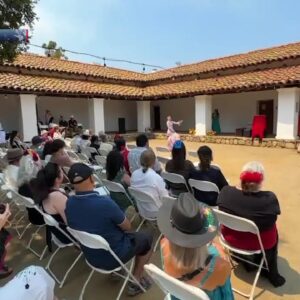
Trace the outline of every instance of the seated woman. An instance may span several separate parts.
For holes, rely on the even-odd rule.
[[[122,184],[125,189],[127,189],[130,184],[130,177],[126,172],[124,168],[123,157],[120,152],[116,151],[112,151],[108,154],[106,164],[106,171],[107,179],[114,182]],[[110,192],[110,195],[112,199],[116,202],[123,212],[124,211],[133,204],[132,203],[124,194],[114,192]]]
[[[199,168],[192,170],[190,174],[190,178],[197,180],[204,181],[208,181],[216,184],[220,191],[221,191],[223,187],[228,185],[228,184],[223,174],[220,169],[211,165],[212,159],[213,161],[212,150],[207,146],[201,146],[198,150],[198,156],[200,161]],[[195,190],[195,198],[199,201],[203,202],[208,205],[212,206],[216,206],[217,199],[218,195],[216,192],[207,192]]]
[[[33,198],[41,207],[44,212],[52,216],[59,224],[64,231],[66,227],[66,218],[65,213],[66,203],[68,198],[64,191],[60,187],[63,182],[64,177],[63,172],[59,165],[54,163],[49,162],[46,167],[38,172],[37,177],[33,179],[30,183],[33,195]],[[70,240],[61,233],[58,229],[52,227],[48,228],[50,232],[54,234],[62,243],[70,243]],[[47,238],[47,243],[50,248],[51,237],[48,233]]]
[[[9,148],[19,148],[23,150],[27,149],[28,148],[26,144],[23,143],[21,139],[21,134],[17,131],[15,130],[11,132],[9,140]]]
[[[276,287],[283,285],[286,280],[279,274],[277,264],[278,233],[276,225],[277,216],[280,214],[280,208],[278,200],[275,194],[269,191],[262,191],[262,183],[264,179],[264,167],[258,162],[250,162],[243,167],[240,177],[241,183],[241,187],[234,187],[228,186],[223,189],[220,194],[217,203],[220,210],[241,217],[246,218],[254,222],[260,231],[262,241],[265,251],[269,269],[267,276],[270,282]],[[247,250],[259,250],[260,246],[256,237],[253,233],[240,232],[224,227],[222,227],[222,234],[228,243],[235,247]],[[254,257],[255,261],[261,257]]]
[[[128,148],[126,146],[126,142],[124,138],[120,136],[114,140],[116,146],[116,150],[120,152],[121,153],[123,157],[124,167],[127,172],[129,175],[131,174],[130,171],[128,158],[129,152]]]
[[[187,180],[189,179],[190,172],[194,170],[194,166],[192,162],[188,160],[186,160],[186,149],[184,143],[180,140],[179,140],[174,143],[172,151],[172,159],[167,162],[166,165],[166,171],[170,173],[175,173],[181,175]],[[174,195],[178,195],[183,192],[188,192],[186,189],[185,185],[181,184],[168,183],[168,185]]]
[[[164,237],[161,241],[161,247],[163,266],[166,273],[175,278],[186,283],[200,288],[205,291],[211,300],[233,300],[234,298],[231,286],[230,275],[231,277],[231,266],[222,248],[211,242],[217,234],[218,230],[218,220],[212,209],[203,204],[199,206],[199,202],[189,193],[183,193],[174,201],[166,201],[159,210],[158,219],[158,226]],[[172,299],[178,299],[172,296]]]
[[[151,195],[154,201],[146,204],[141,202],[142,208],[149,218],[156,218],[159,209],[162,204],[161,198],[168,195],[165,183],[161,176],[156,173],[153,169],[155,164],[156,157],[152,149],[148,149],[143,151],[140,158],[141,167],[135,171],[133,173],[131,177],[131,186],[148,194]],[[139,199],[134,199],[137,201]]]
[[[72,167],[70,166],[74,163],[65,151],[65,149],[66,145],[64,141],[60,139],[57,139],[52,142],[51,141],[49,152],[51,156],[50,161],[50,162],[58,164],[61,167]]]

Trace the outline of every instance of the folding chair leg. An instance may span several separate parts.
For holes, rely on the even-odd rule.
[[[94,269],[93,271],[92,269],[83,287],[80,295],[79,300],[83,300],[83,298],[85,291],[86,287],[88,284],[91,278],[94,273]]]
[[[15,229],[20,240],[21,233],[19,229],[18,228],[19,225],[21,221],[25,218],[25,214],[23,214],[18,220],[15,225]]]
[[[47,249],[47,247],[46,245],[42,252],[41,254],[40,254],[32,248],[31,249],[31,245],[35,236],[37,235],[41,228],[45,227],[43,226],[38,226],[37,230],[32,234],[31,238],[28,243],[27,242],[26,248],[32,252],[34,254],[41,260],[42,260]]]
[[[157,249],[160,241],[163,235],[164,234],[160,233],[159,237],[158,237],[156,242],[154,248],[153,252],[156,252]]]
[[[19,237],[19,239],[23,239],[22,238],[27,230],[32,224],[29,222],[25,228],[24,228]]]
[[[65,275],[60,283],[59,288],[62,288],[69,274],[76,264],[83,254],[82,251],[77,257],[73,263],[69,268],[65,274]]]
[[[144,224],[146,220],[144,219],[143,219],[140,224],[136,230],[137,233],[141,228],[143,224]]]
[[[232,288],[233,291],[241,295],[250,300],[253,300],[254,298],[254,294],[257,283],[258,280],[261,272],[262,266],[263,268],[264,259],[262,258],[260,263],[254,280],[253,283],[250,294],[247,294],[241,291],[234,288]]]

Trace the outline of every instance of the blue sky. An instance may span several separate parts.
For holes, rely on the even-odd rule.
[[[125,59],[168,67],[173,66],[179,61],[184,64],[211,58],[224,56],[291,42],[300,41],[300,1],[296,0],[87,0],[83,1],[75,0],[40,0],[35,9],[40,19],[34,26],[33,36],[31,42],[39,45],[50,40],[54,40],[64,48],[93,54],[108,57]],[[70,59],[89,62],[103,62],[89,57],[66,54]],[[108,66],[114,66],[142,71],[142,67],[137,67],[125,64],[108,62]],[[32,47],[30,52],[41,53],[43,51]]]

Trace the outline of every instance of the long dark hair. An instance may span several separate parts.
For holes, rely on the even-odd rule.
[[[33,197],[36,203],[41,204],[48,196],[55,183],[55,180],[60,176],[60,172],[61,172],[60,168],[57,164],[49,162],[44,169],[40,170],[37,175],[38,176],[30,181],[30,185],[33,195]]]
[[[198,155],[200,162],[200,169],[204,171],[207,171],[210,167],[212,159],[213,159],[212,154],[212,149],[207,146],[201,146],[198,150]]]
[[[12,148],[13,146],[14,148],[13,144],[13,141],[16,136],[18,135],[18,131],[15,130],[11,132],[9,142]]]
[[[49,142],[46,142],[43,149],[42,157],[43,161],[47,155],[51,155],[52,153],[52,143],[54,142],[50,141],[47,141]]]
[[[120,137],[115,140],[116,150],[120,151],[120,152],[124,150],[126,146],[126,142],[124,138],[122,137]]]
[[[172,157],[174,168],[176,171],[183,170],[184,168],[186,157],[186,149],[184,143],[180,141],[181,145],[180,144],[180,148],[177,148],[173,146],[172,153]]]
[[[124,168],[124,163],[122,154],[118,151],[114,151],[116,150],[112,151],[108,154],[106,164],[106,171],[107,179],[111,181],[114,180],[117,174],[120,170]]]

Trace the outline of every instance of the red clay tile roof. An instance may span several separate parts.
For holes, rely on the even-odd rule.
[[[213,59],[197,63],[185,65],[178,67],[152,73],[146,74],[102,66],[100,65],[83,63],[56,59],[43,56],[28,54],[20,54],[14,62],[7,65],[19,68],[25,68],[31,70],[38,70],[62,72],[63,73],[98,77],[103,79],[122,80],[147,83],[148,82],[179,77],[204,73],[215,71],[255,65],[292,58],[300,58],[300,42],[280,46],[253,51],[247,53],[229,56],[221,58]]]
[[[94,82],[31,75],[26,75],[4,72],[0,72],[0,90],[4,91],[17,92],[65,95],[88,96],[103,97],[119,99],[134,99],[138,100],[147,99],[157,99],[182,97],[206,94],[229,93],[233,92],[257,90],[263,90],[273,88],[279,88],[285,86],[300,86],[300,65],[290,67],[271,69],[260,71],[203,79],[173,83],[163,84],[159,84],[143,88],[139,87],[125,85]]]
[[[257,50],[246,53],[229,56],[220,58],[212,59],[200,62],[181,66],[149,74],[146,75],[148,81],[165,79],[180,76],[187,75],[191,75],[203,73],[234,68],[243,67],[261,64],[270,62],[283,60],[291,58],[300,58],[300,42],[275,47]]]

